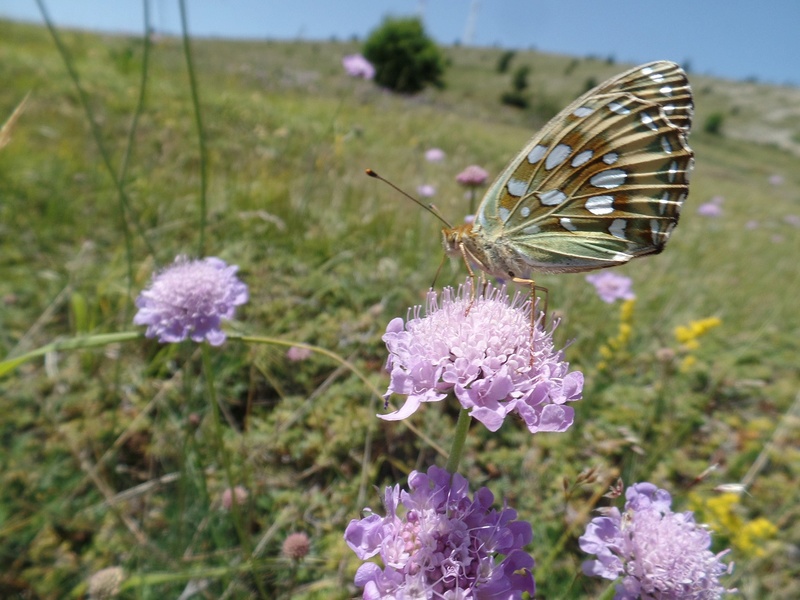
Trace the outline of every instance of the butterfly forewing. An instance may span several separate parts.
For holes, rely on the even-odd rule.
[[[502,247],[506,258],[489,256],[486,262],[523,264],[536,271],[553,272],[583,271],[621,264],[634,257],[660,252],[677,222],[681,206],[686,197],[694,157],[686,141],[693,111],[691,93],[684,72],[672,62],[655,62],[632,69],[587,92],[556,116],[531,140],[492,185],[479,207],[475,226],[467,243],[482,246],[474,254]],[[500,271],[494,263],[488,270]]]

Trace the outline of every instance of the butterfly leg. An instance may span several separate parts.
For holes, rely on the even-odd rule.
[[[468,306],[465,312],[465,316],[467,316],[475,302],[476,294],[476,279],[474,271],[471,267],[465,247],[463,243],[459,243],[459,248],[469,275],[471,280],[470,301]],[[485,279],[481,273],[481,277],[482,281],[480,285],[485,286]]]
[[[537,299],[536,294],[537,290],[544,292],[544,307],[542,311],[539,311],[542,316],[542,325],[544,328],[547,314],[549,295],[549,290],[545,287],[536,285],[534,280],[530,279],[516,277],[511,280],[516,283],[530,286],[531,302],[530,343],[531,352],[530,355],[530,365],[533,365],[535,346],[535,334],[537,317],[536,304]]]

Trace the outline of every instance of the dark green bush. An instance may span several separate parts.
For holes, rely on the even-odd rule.
[[[724,120],[724,115],[720,112],[715,112],[710,114],[709,114],[704,123],[703,129],[707,133],[714,135],[722,135],[722,127]]]
[[[528,86],[527,78],[530,71],[530,67],[526,65],[520,65],[514,72],[512,83],[512,89],[517,92],[523,92]]]
[[[519,108],[527,108],[529,104],[528,98],[522,93],[514,91],[506,91],[501,96],[501,102],[506,105],[513,106]]]
[[[515,55],[515,50],[508,50],[503,52],[500,56],[498,60],[497,67],[497,72],[502,74],[507,72],[511,62]]]
[[[418,18],[387,18],[379,27],[370,34],[365,43],[363,54],[376,68],[375,81],[381,86],[397,92],[414,93],[421,91],[426,85],[432,84],[440,88],[443,84],[442,78],[445,68],[444,56],[434,42],[425,34],[422,24]]]
[[[502,103],[508,105],[520,108],[527,108],[529,104],[529,100],[524,93],[528,86],[527,78],[531,67],[524,65],[520,65],[514,72],[511,84],[511,90],[503,93],[500,98]]]

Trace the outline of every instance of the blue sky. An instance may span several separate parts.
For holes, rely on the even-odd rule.
[[[473,45],[525,48],[578,56],[592,55],[636,63],[659,59],[690,62],[693,71],[733,79],[756,77],[759,81],[800,86],[800,0],[605,0],[323,0],[187,0],[190,30],[193,35],[264,39],[347,39],[354,35],[363,38],[386,15],[422,15],[428,34],[445,45],[470,37]],[[138,32],[142,31],[142,0],[44,0],[57,25],[109,31]],[[179,32],[178,0],[150,0],[151,19],[158,32],[173,33]],[[0,0],[0,16],[30,21],[41,21],[35,0]],[[473,27],[469,27],[471,9],[475,9]]]

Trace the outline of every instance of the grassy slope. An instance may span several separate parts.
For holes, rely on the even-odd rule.
[[[432,217],[362,174],[369,166],[413,191],[422,182],[438,186],[437,205],[455,222],[465,210],[454,174],[475,162],[496,174],[543,120],[582,91],[588,77],[600,81],[625,67],[595,61],[519,52],[513,64],[529,64],[535,111],[521,112],[498,104],[511,76],[494,72],[498,50],[449,48],[448,88],[410,98],[394,96],[343,75],[339,57],[358,48],[344,43],[193,42],[209,151],[210,253],[240,265],[253,299],[241,317],[243,330],[314,343],[356,358],[382,388],[380,334],[387,320],[422,298],[440,260],[439,226]],[[553,308],[566,315],[558,336],[575,341],[567,356],[588,375],[587,392],[570,435],[531,438],[510,423],[496,437],[475,429],[465,469],[476,485],[486,483],[535,522],[537,561],[555,545],[571,512],[583,510],[589,489],[565,510],[559,485],[589,466],[675,487],[684,486],[711,463],[721,464],[701,490],[741,479],[789,408],[798,388],[800,234],[784,217],[800,214],[800,171],[796,169],[800,91],[692,77],[697,103],[697,131],[691,139],[698,163],[685,213],[664,254],[617,269],[634,279],[637,301],[629,350],[609,375],[597,372],[598,347],[616,332],[617,308],[600,303],[581,275],[542,277]],[[206,414],[201,395],[173,364],[187,358],[150,345],[115,358],[96,354],[62,356],[58,368],[27,367],[2,383],[7,404],[1,432],[9,454],[1,508],[9,520],[0,532],[11,581],[44,597],[75,585],[87,572],[119,561],[133,572],[183,572],[187,563],[169,559],[183,554],[223,481],[217,472],[198,477],[193,461],[214,462],[184,429],[190,413]],[[40,29],[0,22],[0,58],[6,83],[0,91],[0,115],[8,115],[28,90],[32,96],[11,144],[0,152],[0,299],[0,347],[5,352],[26,350],[76,330],[109,331],[128,328],[125,256],[117,200],[76,96],[50,38]],[[354,496],[370,412],[364,387],[345,375],[320,388],[334,367],[320,358],[298,367],[286,364],[281,351],[235,348],[217,360],[225,399],[239,409],[251,400],[250,435],[232,440],[255,498],[250,506],[256,530],[286,518],[268,547],[276,554],[282,535],[298,528],[311,533],[318,562],[300,576],[301,583],[337,586],[337,563],[350,558],[339,538],[344,524],[359,513]],[[154,46],[147,99],[128,173],[127,192],[146,241],[134,235],[134,296],[155,266],[197,249],[199,159],[183,56],[177,40],[161,39]],[[63,33],[116,165],[120,161],[138,90],[141,51],[135,40]],[[168,472],[183,473],[177,499],[156,493],[128,506],[163,557],[134,546],[125,528],[100,508],[101,494],[79,468],[82,452],[98,460],[122,433],[127,436],[102,473],[115,492]],[[797,450],[783,441],[743,502],[743,516],[767,516],[781,527],[780,541],[797,540]],[[370,483],[385,485],[437,458],[402,427],[380,425],[373,444]],[[738,586],[756,597],[797,597],[797,584],[778,541],[760,558],[737,558]],[[661,347],[676,348],[672,328],[714,314],[723,324],[702,342],[697,368],[686,374],[658,367],[654,355]],[[567,587],[580,557],[571,537],[549,573],[536,573],[543,598]],[[451,415],[429,405],[413,421],[438,439]],[[716,195],[724,196],[722,219],[695,215],[696,206]],[[724,138],[701,132],[705,117],[725,112]],[[168,400],[141,426],[130,423],[159,392]],[[424,163],[421,152],[436,145],[448,153],[444,166]],[[174,581],[171,588],[142,586],[139,598],[183,589]],[[69,303],[87,302],[87,319],[76,319]],[[209,543],[214,549],[229,531],[219,522]],[[446,283],[460,281],[463,267],[455,265],[443,275]],[[580,581],[570,593],[582,598],[593,582]],[[203,565],[228,562],[212,553]],[[783,176],[782,186],[768,183],[771,175]]]

